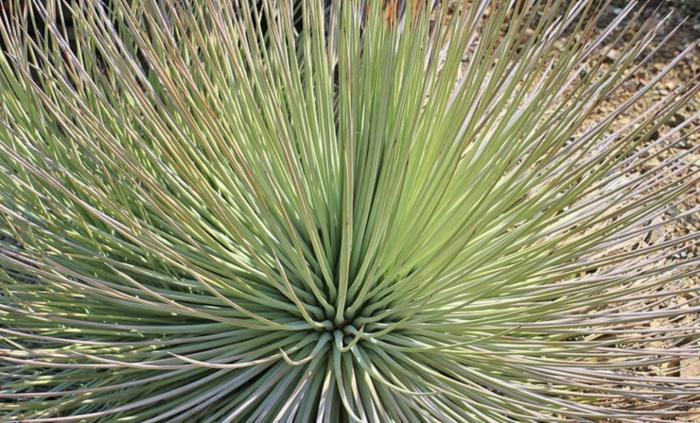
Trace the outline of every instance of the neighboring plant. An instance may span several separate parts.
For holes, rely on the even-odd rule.
[[[698,356],[699,324],[682,318],[699,311],[697,290],[672,284],[698,272],[698,260],[664,260],[699,238],[697,233],[631,247],[659,224],[658,218],[699,180],[689,159],[699,146],[666,156],[659,153],[697,133],[697,114],[675,121],[673,131],[658,132],[699,90],[695,77],[636,114],[632,106],[696,46],[691,46],[634,95],[614,103],[633,71],[653,54],[665,22],[641,21],[632,2],[607,26],[600,23],[606,6],[592,1],[448,2],[320,2],[263,1],[115,0],[108,7],[92,1],[64,2],[6,3],[0,27],[5,52],[0,58],[0,234],[0,421],[370,422],[669,421],[683,417],[700,398],[700,379],[665,374],[666,364]],[[598,118],[590,119],[603,103],[614,104]]]

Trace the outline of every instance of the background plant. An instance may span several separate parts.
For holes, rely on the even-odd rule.
[[[7,421],[407,421],[662,421],[684,416],[700,397],[700,379],[653,374],[649,367],[698,354],[698,325],[652,328],[644,325],[659,316],[676,319],[699,310],[696,289],[683,305],[666,301],[678,293],[668,282],[697,273],[697,259],[666,265],[660,260],[699,236],[695,233],[636,250],[623,248],[650,229],[647,224],[698,182],[688,158],[697,145],[640,175],[629,173],[649,159],[650,146],[681,142],[697,131],[697,114],[677,124],[676,130],[652,141],[651,135],[699,91],[697,78],[686,82],[620,128],[613,125],[692,48],[694,44],[604,118],[590,125],[585,118],[620,88],[635,67],[652,57],[651,41],[667,34],[662,22],[645,21],[632,31],[638,8],[632,2],[601,32],[596,30],[603,5],[590,1],[433,3],[298,2],[282,1],[117,1],[107,4],[10,1],[0,25],[6,53],[0,57],[0,209],[4,218],[0,302],[0,416]],[[604,69],[602,54],[615,45],[622,52]],[[673,344],[667,349],[654,348],[659,340]],[[70,35],[64,25],[68,15],[74,26]]]

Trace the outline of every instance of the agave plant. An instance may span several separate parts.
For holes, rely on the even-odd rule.
[[[0,234],[0,420],[32,422],[106,421],[265,422],[441,422],[670,421],[685,418],[700,398],[700,378],[666,375],[663,364],[699,355],[699,323],[672,324],[699,310],[697,289],[685,289],[683,302],[673,282],[698,272],[698,259],[666,261],[675,251],[699,239],[695,233],[629,248],[659,223],[657,218],[698,182],[698,171],[688,159],[698,146],[668,156],[642,173],[638,166],[698,132],[698,112],[661,135],[657,131],[699,91],[698,78],[687,81],[643,111],[629,117],[634,105],[696,46],[691,45],[634,94],[620,100],[599,119],[589,119],[602,103],[615,100],[633,72],[653,56],[657,40],[672,35],[665,21],[640,20],[641,8],[630,2],[607,26],[601,23],[606,5],[589,0],[434,2],[116,0],[110,3],[45,1],[6,3],[0,28],[5,52],[0,57]],[[622,53],[610,60],[604,53],[613,47]]]

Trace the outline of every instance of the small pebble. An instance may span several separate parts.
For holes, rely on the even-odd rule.
[[[666,213],[670,216],[673,217],[680,215],[680,210],[674,205],[670,205]]]
[[[655,244],[656,242],[664,237],[665,233],[663,226],[657,226],[648,232],[645,238],[645,242],[651,245]],[[660,225],[663,221],[661,217],[657,217],[650,221],[651,225]]]
[[[674,259],[683,259],[687,258],[688,254],[686,250],[682,250],[677,253],[673,254],[672,257]]]

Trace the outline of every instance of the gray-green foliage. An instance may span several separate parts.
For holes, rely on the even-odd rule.
[[[301,2],[302,32],[293,23],[293,3],[285,0],[245,1],[114,1],[110,10],[91,2],[68,2],[63,9],[50,0],[28,13],[23,1],[10,2],[0,25],[6,51],[0,58],[0,232],[9,239],[0,250],[0,420],[39,422],[88,421],[170,422],[291,421],[449,422],[666,421],[684,413],[700,396],[699,379],[664,376],[661,365],[698,354],[698,324],[649,327],[652,318],[676,322],[699,309],[695,290],[685,303],[665,301],[677,294],[672,282],[698,271],[697,259],[668,263],[662,259],[698,237],[697,233],[634,249],[627,248],[649,230],[646,225],[697,183],[697,170],[686,159],[697,147],[669,157],[645,173],[634,172],[652,153],[697,131],[697,113],[657,139],[651,136],[699,90],[696,77],[622,124],[617,121],[695,45],[667,65],[653,80],[601,118],[588,120],[602,102],[611,99],[668,28],[662,22],[635,22],[636,5],[629,4],[609,26],[598,26],[603,5],[589,1],[439,3],[415,1],[398,18],[376,1]],[[622,53],[604,67],[601,53],[613,45]],[[72,34],[61,25],[61,12],[72,16]]]

